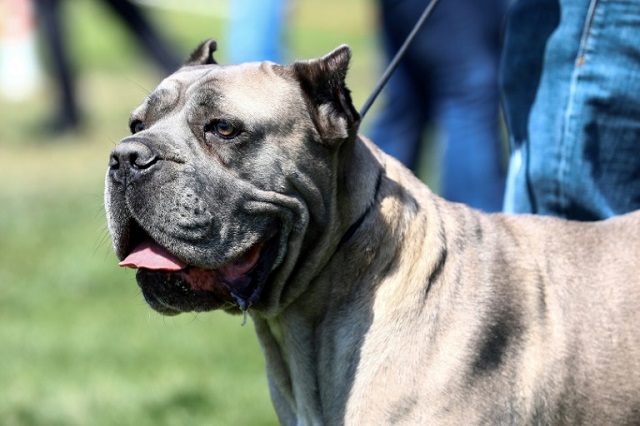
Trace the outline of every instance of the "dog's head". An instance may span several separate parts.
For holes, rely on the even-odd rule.
[[[322,236],[332,228],[330,218],[334,207],[337,151],[344,143],[356,137],[359,116],[353,106],[345,81],[350,55],[349,48],[343,45],[322,58],[282,66],[267,62],[222,66],[213,60],[216,43],[210,40],[199,46],[181,69],[164,80],[131,115],[129,124],[132,135],[122,140],[112,151],[106,181],[105,197],[108,222],[116,253],[122,265],[137,268],[137,280],[148,303],[163,314],[219,309],[243,309],[282,298],[285,280],[300,267],[301,253],[317,244],[331,244]]]

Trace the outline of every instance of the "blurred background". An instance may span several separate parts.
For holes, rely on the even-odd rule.
[[[118,268],[107,231],[103,203],[103,182],[111,149],[127,133],[128,113],[205,38],[218,39],[217,61],[221,64],[249,59],[251,46],[242,46],[242,37],[259,27],[238,22],[244,0],[148,0],[131,2],[124,0],[0,0],[0,425],[277,425],[268,394],[264,363],[251,322],[242,328],[242,318],[216,312],[165,318],[148,309],[136,285],[134,271]],[[377,81],[386,59],[380,33],[379,2],[368,0],[275,0],[285,7],[280,13],[282,35],[273,59],[284,62],[321,56],[344,42],[354,50],[347,82],[359,110]],[[441,153],[433,147],[422,151],[416,171],[436,190]],[[360,130],[367,134],[380,107],[377,101]],[[381,127],[391,130],[398,120],[382,115]],[[442,20],[445,39],[449,33],[447,21]],[[446,52],[456,59],[467,57],[457,52]],[[411,28],[399,20],[402,32]],[[260,5],[274,4],[273,0],[261,0]],[[456,76],[447,83],[457,88]],[[414,100],[422,97],[409,89]]]
[[[109,151],[127,133],[128,114],[163,79],[164,71],[149,56],[104,1],[70,0],[59,4],[69,56],[73,69],[77,102],[82,119],[72,129],[59,125],[60,89],[54,77],[51,51],[29,1],[0,0],[0,425],[263,425],[278,424],[268,396],[264,362],[251,323],[241,327],[242,318],[215,313],[164,318],[148,309],[135,283],[135,271],[118,268],[106,227],[102,196]],[[290,1],[287,12],[286,61],[323,55],[341,43],[349,43],[354,54],[349,80],[356,106],[360,107],[377,79],[375,26],[371,1],[363,0]],[[219,41],[218,61],[225,64],[230,54],[225,38],[228,30],[230,5],[225,1],[148,1],[142,5],[142,11],[181,61],[204,39],[213,37]],[[32,16],[25,22],[21,14],[26,10]]]

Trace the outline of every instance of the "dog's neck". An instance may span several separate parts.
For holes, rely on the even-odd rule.
[[[319,274],[311,278],[308,283],[288,283],[288,285],[305,285],[305,291],[278,315],[269,319],[253,314],[258,336],[265,352],[273,402],[283,424],[337,424],[344,415],[344,403],[355,375],[355,361],[370,323],[358,319],[371,318],[378,279],[388,267],[403,240],[405,229],[417,216],[414,199],[397,180],[414,178],[403,169],[381,165],[387,158],[368,142],[358,139],[341,164],[336,201],[340,206],[341,216],[335,218],[339,223],[332,238],[335,247],[330,258]],[[401,176],[389,176],[389,170],[398,170]]]

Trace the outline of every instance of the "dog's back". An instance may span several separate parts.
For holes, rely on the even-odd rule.
[[[572,222],[539,216],[485,215],[452,203],[437,201],[442,216],[446,216],[445,227],[450,253],[456,253],[455,267],[462,283],[448,284],[461,286],[458,309],[470,311],[456,314],[465,319],[471,335],[466,344],[462,364],[468,372],[467,401],[457,414],[473,419],[470,423],[548,424],[640,424],[640,236],[640,211],[596,223]],[[443,420],[457,417],[437,416]]]
[[[640,331],[636,328],[640,321],[640,211],[631,214],[596,223],[567,222],[544,218],[520,218],[520,226],[525,229],[519,238],[529,238],[529,246],[519,254],[530,258],[525,262],[537,272],[528,285],[535,286],[539,299],[530,321],[530,344],[534,353],[533,358],[525,363],[538,372],[530,383],[539,407],[541,419],[552,423],[627,424],[640,422]],[[542,417],[544,411],[554,415],[549,418]]]

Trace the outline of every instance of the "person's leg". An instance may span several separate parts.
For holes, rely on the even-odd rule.
[[[531,208],[527,212],[558,216],[581,220],[596,220],[640,208],[640,150],[637,145],[640,138],[640,77],[640,4],[632,2],[591,0],[578,3],[572,1],[562,2],[561,24],[547,42],[543,73],[536,99],[532,108],[528,129],[529,139],[523,146],[526,152],[525,171],[522,181],[527,185]]]
[[[448,200],[463,203],[488,212],[502,211],[505,181],[505,167],[502,163],[502,149],[500,143],[498,117],[498,94],[485,89],[454,99],[442,100],[438,108],[438,116],[443,123],[448,135],[444,154],[442,184],[442,196]]]
[[[396,158],[407,167],[415,171],[418,163],[420,148],[424,134],[424,130],[428,120],[424,96],[416,86],[405,64],[401,62],[388,82],[382,93],[382,107],[378,110],[371,127],[367,132],[367,136],[373,141],[386,153]],[[383,33],[385,53],[389,62],[400,46],[388,29],[384,29]]]
[[[503,100],[503,111],[508,130],[511,151],[507,179],[504,204],[504,211],[510,213],[531,213],[536,212],[529,175],[530,169],[529,118],[538,90],[543,69],[545,50],[548,39],[560,22],[560,8],[558,0],[517,0],[509,10],[506,21],[500,72],[500,84]],[[549,162],[553,162],[552,153],[547,153]]]
[[[131,32],[135,35],[147,54],[163,69],[166,74],[170,74],[177,70],[182,64],[181,60],[175,56],[168,46],[167,42],[160,37],[160,35],[151,24],[137,5],[128,0],[104,0],[113,9],[126,25]]]
[[[232,0],[230,4],[230,19],[228,32],[227,46],[231,63],[238,63],[269,60],[280,64],[284,59],[282,43],[286,14],[286,0]]]
[[[441,191],[445,198],[489,211],[501,210],[504,186],[504,173],[501,162],[501,149],[498,126],[498,103],[497,72],[499,57],[499,36],[505,4],[499,0],[481,3],[468,0],[448,0],[439,4],[408,50],[398,77],[402,84],[391,84],[388,96],[391,101],[382,112],[372,133],[376,142],[389,145],[382,148],[399,158],[411,167],[415,165],[419,145],[430,113],[434,113],[446,136],[446,144]],[[382,1],[385,34],[392,34],[390,45],[395,53],[426,6],[426,2],[406,0],[402,2]]]
[[[409,51],[400,63],[382,91],[380,101],[382,105],[376,115],[370,128],[367,132],[369,137],[384,151],[397,159],[410,169],[416,171],[425,128],[429,120],[428,114],[430,97],[425,95],[411,71],[412,64]],[[381,30],[381,40],[387,64],[391,61],[401,46],[408,33],[406,25],[399,25],[406,17],[407,11],[392,1],[381,1],[379,14]]]
[[[581,33],[580,48],[574,60],[569,85],[569,97],[560,121],[554,123],[559,139],[560,160],[552,187],[554,197],[548,203],[541,206],[541,213],[557,215],[582,220],[597,220],[640,208],[640,86],[640,3],[623,1],[600,1],[592,0]],[[553,89],[553,84],[542,80],[547,94]],[[541,108],[553,99],[549,96],[540,100]],[[537,138],[532,137],[533,146],[540,143]],[[541,110],[535,117],[543,115]],[[563,9],[569,8],[562,2]],[[548,125],[541,118],[542,125]],[[533,112],[538,112],[536,104]]]
[[[35,2],[37,17],[43,32],[43,38],[47,45],[53,73],[59,92],[58,111],[50,124],[49,131],[60,132],[74,129],[79,125],[80,117],[76,95],[74,75],[68,51],[63,32],[65,28],[62,22],[62,0],[39,0]]]
[[[499,129],[499,111],[498,70],[500,55],[502,20],[506,11],[506,3],[499,0],[483,2],[460,0],[450,0],[438,6],[441,14],[441,25],[434,25],[428,32],[433,58],[432,69],[435,84],[434,99],[437,120],[442,123],[447,137],[444,154],[444,164],[442,180],[442,195],[449,200],[462,203],[487,211],[498,211],[502,210],[505,180],[505,169],[502,159],[502,142]]]

